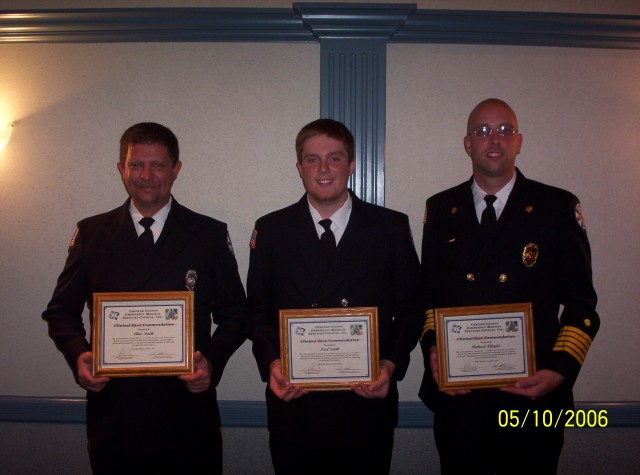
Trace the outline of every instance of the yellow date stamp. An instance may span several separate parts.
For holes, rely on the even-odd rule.
[[[604,428],[608,426],[608,417],[607,410],[566,410],[562,409],[557,411],[533,409],[523,410],[513,409],[511,410],[500,410],[498,413],[498,425],[502,428],[523,428],[527,427],[532,428]]]

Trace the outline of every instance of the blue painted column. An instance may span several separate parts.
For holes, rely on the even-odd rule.
[[[353,133],[356,143],[356,171],[350,181],[350,187],[360,198],[373,203],[384,205],[384,160],[386,97],[386,40],[358,40],[326,39],[321,41],[321,116],[335,119],[344,123]]]
[[[412,4],[346,4],[295,3],[294,11],[302,17],[303,23],[321,43],[321,77],[320,116],[342,121],[351,131],[356,139],[356,171],[350,180],[350,186],[361,199],[384,206],[384,177],[386,110],[386,51],[388,41],[417,7]]]

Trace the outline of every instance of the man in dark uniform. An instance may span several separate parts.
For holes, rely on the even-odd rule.
[[[515,113],[504,101],[489,98],[476,106],[469,117],[464,147],[472,162],[473,178],[461,184],[427,199],[422,249],[422,276],[434,307],[451,307],[531,302],[535,340],[536,373],[512,386],[503,388],[439,392],[436,344],[433,312],[429,311],[421,344],[426,368],[419,396],[435,413],[434,432],[443,474],[471,473],[478,474],[528,473],[543,474],[555,473],[563,444],[563,422],[555,428],[545,428],[542,420],[543,410],[555,420],[573,406],[572,387],[599,326],[599,317],[595,310],[597,297],[592,284],[590,248],[578,199],[569,192],[527,179],[514,165],[522,144]],[[530,414],[523,428],[500,427],[499,416],[501,411],[522,420]]]
[[[167,128],[157,123],[140,123],[129,128],[121,138],[118,168],[130,198],[120,208],[80,221],[70,245],[68,257],[50,302],[43,316],[49,326],[49,334],[65,357],[79,385],[87,391],[87,424],[90,460],[94,473],[134,473],[138,474],[177,473],[222,473],[222,454],[219,413],[216,400],[216,388],[229,357],[245,341],[248,328],[246,300],[225,224],[194,212],[180,205],[171,195],[171,187],[181,168],[177,137]],[[92,374],[92,351],[82,319],[84,304],[92,311],[92,293],[97,292],[130,292],[188,290],[194,290],[194,374],[179,376],[114,378],[96,377]],[[218,326],[211,336],[212,318]]]
[[[329,119],[321,119],[304,126],[296,138],[297,168],[306,191],[299,202],[257,220],[252,238],[247,290],[251,312],[253,349],[263,381],[268,382],[266,394],[272,461],[277,474],[325,473],[385,474],[389,472],[398,407],[397,381],[403,378],[424,322],[424,306],[420,284],[419,263],[406,215],[361,201],[347,187],[349,177],[355,169],[353,136],[343,124]],[[380,356],[380,378],[370,384],[354,384],[349,391],[307,391],[284,379],[280,357],[279,309],[377,307]],[[328,256],[322,243],[329,235],[333,240]]]

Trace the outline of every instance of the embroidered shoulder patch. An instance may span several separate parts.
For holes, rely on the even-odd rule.
[[[227,232],[227,244],[230,251],[231,255],[235,256],[233,248],[232,243],[229,232]]]
[[[256,246],[257,230],[258,229],[254,229],[251,236],[250,243],[250,248],[255,250]]]
[[[79,230],[79,229],[77,226],[72,237],[69,244],[69,247],[74,247],[75,243]]]
[[[580,227],[584,230],[586,230],[586,226],[583,213],[581,207],[580,203],[576,203],[576,205],[574,211],[576,221]]]

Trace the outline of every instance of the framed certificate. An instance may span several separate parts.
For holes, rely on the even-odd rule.
[[[134,376],[160,376],[189,374],[194,372],[193,355],[193,292],[187,291],[164,292],[94,293],[93,300],[92,344],[93,348],[93,374],[97,376],[119,377]]]
[[[439,308],[435,310],[439,382],[439,390],[469,389],[499,387],[513,384],[518,380],[532,375],[535,371],[535,351],[531,304],[527,303],[447,308]]]
[[[379,361],[377,311],[377,307],[359,307],[354,308],[304,309],[280,310],[280,347],[283,372],[290,382],[311,391],[322,390],[350,390],[350,385],[359,382],[370,383],[378,379],[379,371]]]

